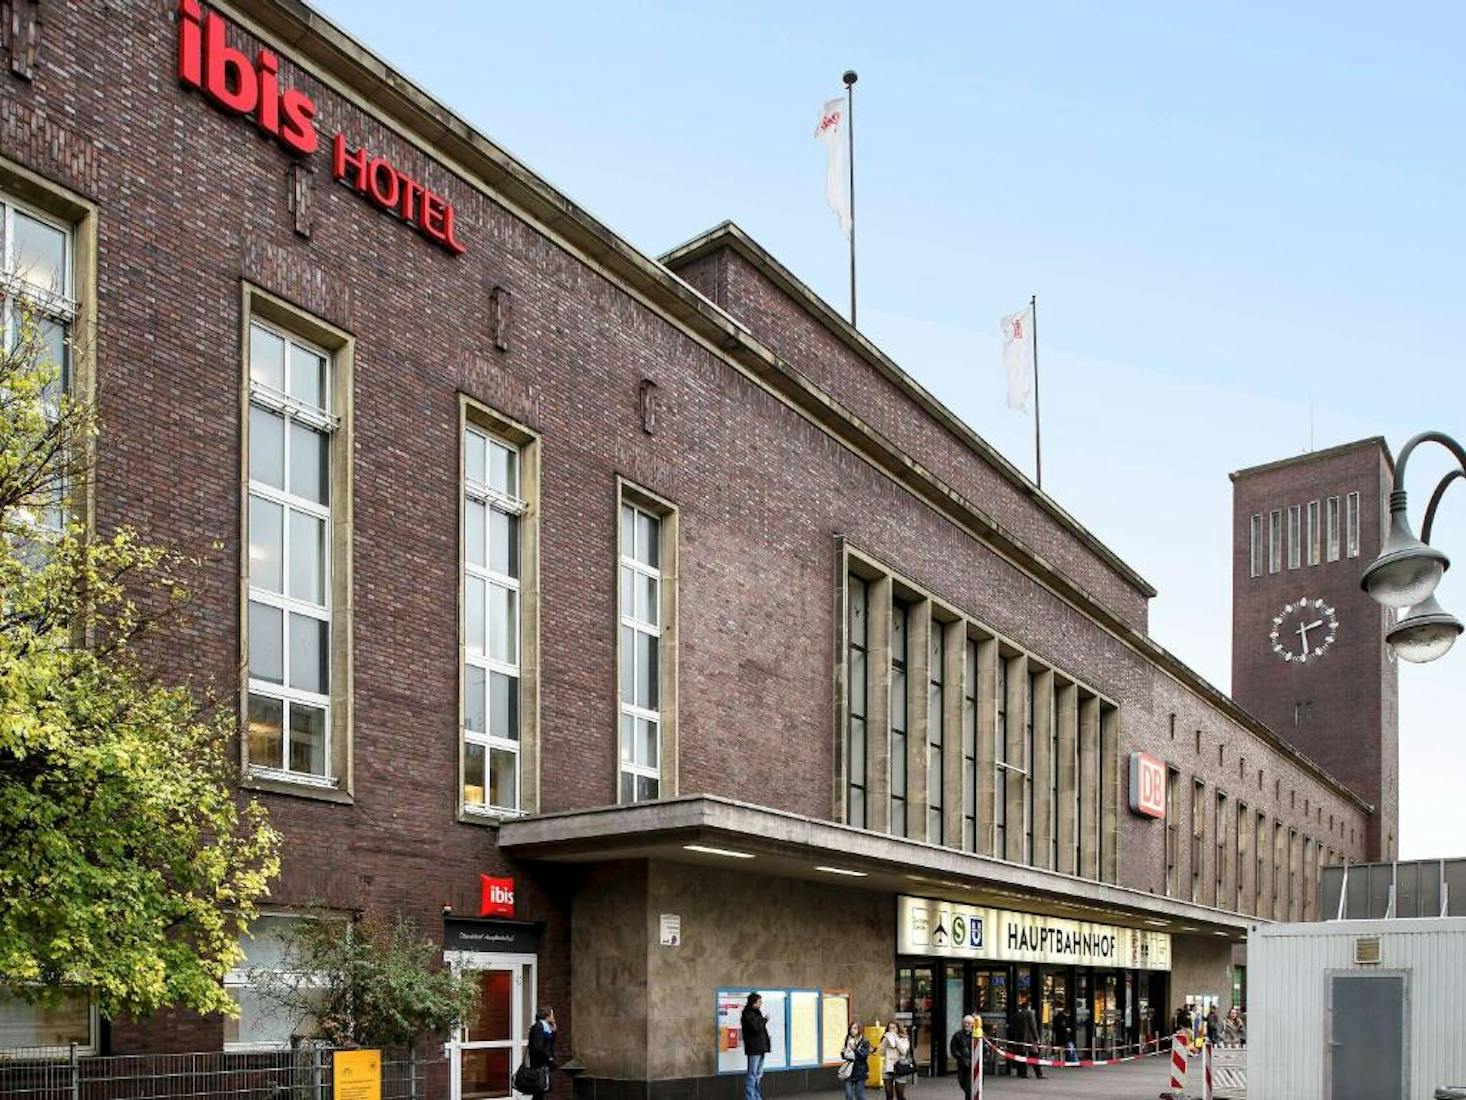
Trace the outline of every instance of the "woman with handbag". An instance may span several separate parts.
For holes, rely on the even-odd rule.
[[[889,1022],[880,1043],[879,1052],[882,1059],[883,1084],[886,1100],[906,1100],[906,1087],[915,1081],[916,1067],[911,1055],[910,1043],[904,1028],[898,1021]]]
[[[868,1059],[872,1049],[859,1023],[851,1021],[841,1054],[842,1064],[837,1074],[843,1085],[845,1100],[865,1100],[865,1086],[869,1070]]]

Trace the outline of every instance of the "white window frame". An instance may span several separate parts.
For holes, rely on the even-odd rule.
[[[1325,510],[1326,548],[1326,561],[1333,562],[1340,559],[1340,498],[1336,496],[1327,497]]]
[[[76,991],[74,996],[87,1001],[87,1017],[88,1039],[86,1043],[75,1045],[76,1054],[84,1056],[95,1055],[99,1052],[100,1016],[95,1000],[83,991]],[[65,1046],[40,1044],[28,1046],[7,1048],[6,1055],[14,1057],[22,1057],[26,1059],[52,1059],[69,1057],[72,1048],[69,1044]],[[0,997],[6,997],[16,1001],[20,1000],[0,990]]]
[[[1345,499],[1345,552],[1347,557],[1352,558],[1358,557],[1360,553],[1360,520],[1361,516],[1360,501],[1360,493],[1356,491],[1348,494]]]
[[[223,1041],[221,1045],[225,1053],[265,1052],[291,1048],[291,1042],[288,1036],[285,1040],[275,1042],[263,1041]],[[241,958],[234,967],[225,973],[222,983],[226,991],[237,989],[248,989],[254,986],[253,975],[256,970],[266,970],[270,968],[242,968],[245,959]],[[330,919],[319,915],[270,909],[260,911],[256,919],[269,918],[296,921]],[[325,987],[324,977],[317,973],[303,972],[298,975],[299,984]],[[282,969],[271,972],[288,973]]]
[[[1282,512],[1278,509],[1269,511],[1268,528],[1268,574],[1275,574],[1281,571],[1282,564],[1282,543],[1283,539]]]
[[[662,644],[663,626],[665,619],[665,597],[662,568],[648,565],[634,558],[634,548],[625,547],[621,534],[624,510],[630,508],[635,515],[644,515],[656,522],[657,561],[664,561],[663,532],[667,517],[631,499],[623,492],[617,513],[618,551],[617,591],[618,613],[618,641],[625,627],[633,630],[633,687],[636,681],[634,636],[639,633],[656,639],[659,679],[665,655]],[[617,732],[618,747],[617,800],[624,805],[627,801],[621,791],[621,776],[628,775],[656,780],[658,786],[657,799],[664,797],[662,767],[666,747],[663,741],[662,693],[660,683],[657,688],[659,706],[655,709],[642,707],[624,697],[621,682],[621,671],[618,664],[617,673],[618,713]],[[633,573],[651,579],[656,585],[657,623],[648,623],[635,617],[634,610],[621,606],[621,569],[630,569]],[[657,763],[653,766],[636,760],[638,740],[635,735],[637,719],[656,723]],[[625,735],[623,719],[627,717],[633,718],[631,756],[628,760],[622,739]],[[631,802],[637,801],[634,778]]]
[[[1288,566],[1290,570],[1298,569],[1301,565],[1302,559],[1301,548],[1301,506],[1295,505],[1288,507],[1288,549],[1287,554]]]
[[[1307,524],[1308,566],[1314,566],[1320,564],[1321,556],[1321,538],[1320,503],[1317,499],[1308,502],[1307,509]]]
[[[1263,517],[1261,513],[1251,515],[1250,524],[1250,542],[1249,575],[1252,579],[1262,575],[1263,567]]]
[[[284,382],[288,389],[291,343],[324,360],[324,409],[313,408],[249,376],[249,404],[282,416],[284,488],[257,481],[246,457],[247,494],[283,508],[281,553],[282,587],[288,587],[292,510],[322,521],[324,532],[322,606],[256,586],[251,576],[246,600],[279,609],[283,618],[281,659],[283,674],[279,685],[251,675],[248,649],[245,654],[248,696],[256,695],[281,701],[281,766],[277,768],[249,761],[249,777],[322,788],[337,788],[342,778],[334,774],[334,718],[332,696],[335,674],[335,648],[338,643],[333,596],[336,566],[332,535],[332,509],[339,505],[333,469],[340,419],[331,412],[335,393],[335,356],[329,349],[261,316],[251,315],[246,326],[246,341],[255,326],[285,341]],[[295,613],[327,624],[327,693],[310,692],[290,686],[290,617]],[[289,492],[291,421],[295,421],[327,437],[325,461],[329,503],[324,505]],[[324,776],[290,769],[290,704],[296,702],[322,710]],[[247,546],[249,537],[247,500],[243,532]],[[246,366],[252,366],[249,342],[245,348]]]
[[[870,666],[869,626],[870,618],[870,582],[851,572],[847,577],[846,621],[847,641],[847,732],[846,823],[858,828],[867,828],[869,819],[869,777],[867,773],[868,746],[870,733],[869,714],[870,693],[869,688]],[[858,641],[852,627],[857,590],[863,611],[861,618],[862,627]],[[861,662],[862,674],[857,682],[855,675],[855,658],[857,653],[863,658]],[[853,735],[856,721],[861,723],[862,732],[858,749]],[[860,794],[860,812],[857,821],[854,811],[854,796],[857,790]],[[855,782],[857,760],[861,782]],[[858,710],[855,703],[858,696],[860,704]]]
[[[520,578],[493,570],[487,562],[482,566],[471,563],[465,546],[460,597],[464,615],[459,630],[463,641],[463,663],[485,671],[485,725],[490,724],[491,674],[500,674],[516,681],[515,735],[513,739],[468,729],[466,704],[459,728],[464,742],[464,777],[459,799],[465,813],[477,816],[496,817],[515,816],[523,812],[522,703],[522,624],[523,610]],[[524,469],[523,447],[504,436],[473,422],[464,422],[461,442],[461,510],[465,517],[470,501],[485,506],[485,538],[492,511],[518,518],[515,537],[521,541],[516,550],[522,575],[524,556],[522,519],[528,508],[522,496]],[[485,646],[481,652],[473,652],[466,632],[469,580],[483,581],[486,593],[491,585],[513,592],[514,618],[508,629],[514,640],[515,661],[511,662],[490,655],[487,642],[490,629],[487,606],[484,610]],[[514,454],[514,484],[508,493],[469,477],[467,466],[467,446],[469,433],[482,438],[488,455],[496,445]],[[492,783],[492,756],[495,751],[512,754],[514,761],[513,806],[501,806],[488,801]],[[484,747],[484,803],[472,803],[467,800],[467,746],[472,744]]]

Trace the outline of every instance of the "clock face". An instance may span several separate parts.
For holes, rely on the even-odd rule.
[[[1319,661],[1336,641],[1339,623],[1335,609],[1318,598],[1302,597],[1296,601],[1285,604],[1282,610],[1272,618],[1269,637],[1273,652],[1285,662],[1303,664]]]

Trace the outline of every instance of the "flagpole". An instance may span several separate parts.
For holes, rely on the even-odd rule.
[[[1036,294],[1031,296],[1031,311],[1032,315],[1031,332],[1033,354],[1034,376],[1035,448],[1036,458],[1036,483],[1038,488],[1042,489],[1041,436],[1040,395],[1038,364],[1037,317]]]
[[[846,70],[842,78],[847,91],[847,110],[846,114],[848,147],[850,231],[849,236],[850,271],[850,320],[853,328],[856,324],[856,263],[855,240],[855,189],[853,119],[853,86],[859,78],[854,70]]]

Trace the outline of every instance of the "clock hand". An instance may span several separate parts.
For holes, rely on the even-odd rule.
[[[1301,622],[1296,632],[1300,635],[1302,643],[1302,654],[1305,658],[1308,655],[1309,649],[1307,634],[1308,627]]]

